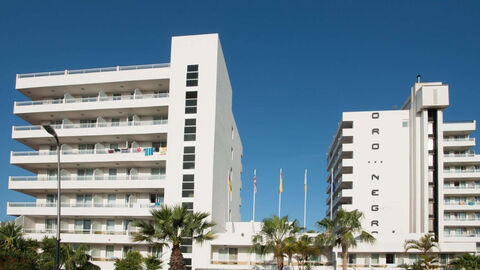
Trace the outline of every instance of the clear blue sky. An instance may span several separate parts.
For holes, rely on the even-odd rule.
[[[325,217],[325,155],[342,111],[391,109],[402,104],[418,74],[426,81],[442,81],[450,85],[450,106],[444,115],[447,120],[480,119],[479,97],[480,45],[480,1],[219,1],[5,1],[0,2],[0,87],[4,94],[0,102],[0,111],[4,119],[0,123],[0,163],[3,168],[0,172],[0,220],[12,219],[6,216],[6,202],[31,200],[26,196],[7,189],[9,175],[25,175],[24,171],[9,165],[9,151],[27,149],[11,139],[11,126],[24,124],[22,120],[12,114],[14,101],[26,99],[14,90],[16,73],[169,62],[170,36],[219,32],[234,91],[234,112],[244,145],[242,204],[242,220],[251,220],[252,169],[257,168],[258,176],[257,217],[262,218],[277,212],[278,170],[282,167],[284,171],[283,213],[302,220],[303,212],[303,168],[309,168],[308,228],[313,228],[314,221]]]

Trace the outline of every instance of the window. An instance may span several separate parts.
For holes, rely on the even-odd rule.
[[[150,201],[152,204],[159,205],[163,203],[164,202],[164,198],[163,194],[150,194]]]
[[[90,207],[92,204],[92,195],[88,194],[83,195],[83,194],[81,195],[77,195],[76,198],[76,206],[79,207]]]
[[[194,175],[192,174],[185,174],[184,176],[183,174],[182,189],[182,197],[185,198],[189,198],[194,196]]]
[[[186,94],[185,113],[188,114],[193,114],[197,113],[197,103],[198,95],[197,91],[187,91]]]
[[[115,220],[107,220],[106,223],[106,228],[107,232],[111,232],[115,231]]]
[[[158,247],[149,247],[149,252],[151,256],[157,258],[161,258],[162,256],[162,248]]]
[[[182,206],[185,207],[188,211],[193,212],[193,202],[184,202],[183,201]]]
[[[235,262],[236,264],[238,257],[238,248],[234,248],[224,247],[223,248],[219,248],[219,261],[222,262]]]
[[[182,252],[187,253],[192,253],[192,238],[184,238],[181,243],[181,248]]]
[[[111,126],[119,126],[120,124],[120,119],[118,118],[112,118],[111,121]]]
[[[109,171],[109,180],[115,180],[117,177],[117,169],[115,168],[110,168]]]
[[[187,67],[186,82],[186,86],[189,87],[198,86],[198,79],[199,75],[198,70],[198,65],[188,65]]]
[[[121,100],[121,95],[122,97],[121,93],[114,93],[113,96],[113,100]]]
[[[391,253],[387,253],[386,256],[386,263],[389,264],[394,264],[395,262],[395,255]]]
[[[406,120],[402,121],[402,127],[408,127],[408,122],[409,121]]]
[[[409,263],[412,264],[417,262],[417,255],[413,254],[409,254],[408,256],[409,260]]]
[[[93,149],[94,151],[94,144],[79,144],[78,147],[79,153],[82,154],[92,154],[94,153]]]
[[[184,263],[186,267],[186,270],[190,270],[192,269],[191,264],[192,266],[192,259],[190,258],[184,258]]]
[[[45,222],[45,231],[48,233],[54,233],[52,232],[56,231],[56,219],[46,219]]]
[[[97,120],[95,119],[83,119],[81,120],[80,121],[80,125],[82,128],[86,128],[95,127],[96,125]]]
[[[87,169],[77,169],[77,180],[91,180],[93,177],[93,169],[89,168],[85,168]]]
[[[87,220],[87,219],[85,220],[75,220],[74,223],[74,229],[75,233],[90,233],[91,227],[91,220]]]
[[[132,250],[132,246],[123,246],[122,251],[123,257],[126,257],[127,253],[131,250]]]
[[[195,141],[196,139],[196,119],[185,119],[184,136],[184,141]]]
[[[355,264],[356,262],[356,254],[349,254],[348,257],[348,264]]]
[[[449,264],[448,263],[448,254],[441,254],[440,257],[440,264],[445,265]]]
[[[46,197],[46,205],[47,207],[51,207],[56,206],[57,198],[57,196],[52,194],[48,194]]]
[[[184,147],[183,164],[183,169],[194,169],[195,167],[195,147],[191,146],[186,146],[188,147]]]
[[[57,180],[57,170],[55,169],[49,169],[47,172],[47,176],[48,180]]]
[[[114,256],[114,246],[107,245],[106,248],[106,258],[113,258]]]
[[[124,220],[123,221],[123,230],[126,231],[130,230],[131,224],[132,224],[132,220],[128,220],[126,219]]]
[[[378,265],[379,263],[379,254],[372,254],[371,257],[371,264],[374,265]]]
[[[116,195],[114,194],[108,194],[107,199],[107,205],[111,207],[115,206],[116,202]]]

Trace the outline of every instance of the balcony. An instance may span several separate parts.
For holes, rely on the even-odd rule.
[[[444,135],[454,135],[469,134],[474,131],[476,127],[476,123],[473,119],[472,121],[458,121],[444,122],[443,129]]]
[[[449,201],[451,202],[444,202],[444,210],[450,210],[454,211],[459,210],[480,210],[480,204],[479,202],[471,201],[462,201],[458,202],[454,201]]]
[[[443,146],[445,150],[453,150],[464,151],[469,149],[475,146],[475,138],[471,138],[467,137],[468,138],[445,138],[443,141]]]
[[[472,152],[469,152],[465,153],[460,153],[454,154],[448,153],[444,155],[444,162],[445,164],[454,165],[469,165],[480,164],[480,155],[476,155],[476,154]]]
[[[466,169],[456,169],[444,170],[443,173],[445,179],[469,179],[480,178],[480,170],[478,169],[468,168]]]
[[[132,66],[122,66],[99,68],[72,70],[67,70],[48,72],[21,74],[17,74],[16,89],[27,95],[39,88],[54,88],[81,85],[106,84],[116,84],[120,83],[125,84],[132,81],[141,82],[145,82],[155,80],[169,79],[170,75],[169,63],[163,64],[136,65]]]
[[[474,217],[454,218],[449,218],[445,217],[444,220],[444,226],[454,226],[458,227],[463,226],[469,227],[474,226],[479,226],[479,224],[480,218]]]
[[[91,176],[80,176],[76,177],[62,176],[62,190],[78,190],[80,189],[91,192],[100,192],[107,190],[135,190],[136,192],[147,191],[153,189],[164,188],[165,182],[164,184],[165,175],[131,175],[129,176],[109,176],[105,177]],[[18,191],[32,195],[34,194],[43,193],[47,190],[57,190],[57,185],[56,176],[50,177],[24,176],[13,176],[9,178],[9,189]]]
[[[455,194],[462,195],[460,194],[469,195],[475,195],[480,193],[480,187],[478,186],[470,185],[468,185],[464,186],[444,186],[443,194],[448,194],[457,195]]]
[[[66,144],[78,142],[78,137],[82,137],[82,143],[97,143],[99,136],[119,136],[123,137],[130,136],[123,141],[129,140],[157,140],[158,134],[167,134],[168,120],[163,120],[130,121],[116,122],[107,122],[85,123],[51,125],[56,131],[62,142]],[[12,129],[12,138],[17,140],[35,149],[42,144],[50,144],[51,136],[39,125],[30,126],[14,126]],[[166,135],[162,135],[165,139]]]
[[[66,203],[62,203],[61,207],[62,209],[62,216],[70,216],[75,217],[75,216],[98,217],[133,217],[146,218],[151,217],[150,210],[152,209],[159,208],[162,204],[139,204],[135,203],[131,204],[124,204],[92,203],[86,204],[72,203],[74,204]],[[33,216],[56,216],[56,203],[50,203],[44,204],[33,202],[8,202],[7,209],[7,215],[18,216],[24,215]]]
[[[159,148],[159,152],[154,152],[153,155],[147,154],[146,148],[138,147],[137,148],[115,149],[119,151],[109,149],[83,150],[74,149],[72,150],[61,150],[61,158],[62,168],[76,168],[79,164],[83,164],[83,167],[106,167],[113,162],[117,165],[127,167],[151,167],[165,162],[167,151],[166,147]],[[43,168],[56,168],[57,160],[57,151],[27,151],[17,152],[11,151],[10,163],[28,170]]]
[[[105,231],[99,230],[84,230],[80,231],[70,230],[63,230],[62,228],[61,233],[62,242],[69,243],[77,243],[100,244],[107,244],[111,243],[120,244],[136,244],[131,239],[132,234],[137,231],[133,230],[112,231],[110,230]],[[55,237],[56,229],[50,230],[46,230],[24,229],[24,232],[28,238],[33,239],[40,241],[46,236]]]
[[[39,100],[15,102],[14,107],[14,113],[29,121],[39,121],[43,119],[51,119],[51,113],[63,113],[62,118],[73,118],[78,117],[79,112],[87,110],[94,115],[101,115],[107,117],[106,111],[119,110],[125,110],[139,108],[143,109],[164,106],[168,106],[169,93],[147,94],[137,94],[125,96],[108,96],[98,93],[97,97],[81,98],[65,97],[61,99],[45,100]],[[119,115],[115,111],[109,115]]]

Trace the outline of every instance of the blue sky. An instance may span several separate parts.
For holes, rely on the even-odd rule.
[[[258,189],[257,198],[257,217],[262,218],[277,213],[278,170],[283,167],[284,177],[283,214],[303,220],[303,168],[309,169],[308,228],[314,228],[314,221],[325,217],[325,155],[342,111],[393,109],[403,103],[417,74],[421,74],[424,81],[442,81],[450,85],[450,108],[446,109],[445,120],[480,119],[478,83],[480,64],[480,1],[474,1],[56,1],[3,1],[0,5],[0,87],[5,94],[0,101],[0,112],[5,120],[0,122],[0,164],[0,220],[12,219],[6,216],[6,202],[32,200],[26,196],[8,189],[8,175],[25,175],[23,170],[9,165],[9,151],[27,149],[11,139],[11,126],[24,124],[22,120],[12,114],[14,101],[26,99],[14,90],[16,73],[169,62],[170,36],[219,32],[234,92],[233,108],[244,146],[242,203],[242,220],[251,220],[252,179],[253,169],[257,168]]]

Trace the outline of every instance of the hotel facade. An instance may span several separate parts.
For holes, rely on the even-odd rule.
[[[418,76],[417,81],[411,89],[410,96],[400,110],[382,111],[344,112],[327,154],[327,218],[340,209],[351,210],[357,209],[364,213],[363,228],[369,232],[377,239],[375,245],[361,244],[353,250],[349,258],[349,264],[358,265],[374,265],[394,267],[403,263],[411,263],[417,260],[415,250],[405,255],[404,242],[408,239],[417,239],[426,234],[434,234],[439,243],[440,263],[445,264],[457,254],[480,251],[480,155],[474,154],[475,138],[470,136],[476,126],[475,121],[465,121],[451,122],[444,121],[443,112],[449,105],[449,86],[441,83],[423,83]]]
[[[35,202],[8,202],[7,215],[18,216],[16,223],[22,225],[27,236],[39,240],[46,236],[55,236],[56,216],[57,160],[55,140],[40,125],[51,125],[58,135],[61,145],[61,242],[76,245],[83,243],[89,246],[94,263],[105,269],[113,269],[113,259],[122,257],[131,249],[138,250],[144,255],[162,256],[164,262],[168,262],[169,251],[153,249],[142,243],[136,243],[131,240],[135,221],[151,219],[150,211],[164,204],[170,205],[181,204],[194,211],[204,211],[211,214],[210,219],[217,224],[214,230],[224,232],[228,221],[240,221],[240,203],[242,145],[232,111],[232,90],[218,34],[172,37],[170,63],[25,74],[17,74],[16,89],[30,100],[14,102],[14,114],[30,124],[26,126],[13,126],[12,138],[32,149],[31,151],[11,151],[10,163],[29,172],[22,176],[10,176],[8,188],[34,197]],[[182,246],[188,269],[210,264],[210,243],[199,245],[187,240]],[[232,181],[232,192],[229,196],[228,178]]]
[[[62,215],[60,228],[62,242],[75,245],[88,244],[94,263],[105,269],[113,269],[114,258],[122,258],[131,249],[162,258],[166,269],[170,253],[168,248],[157,250],[131,240],[135,221],[151,219],[150,210],[165,204],[182,204],[191,210],[210,212],[218,238],[200,245],[187,240],[182,246],[188,269],[275,269],[273,254],[262,255],[249,252],[252,236],[261,229],[261,222],[240,222],[242,155],[242,145],[232,112],[232,90],[218,34],[172,37],[170,63],[25,74],[17,74],[16,89],[30,100],[15,102],[14,113],[30,125],[12,127],[12,138],[32,149],[32,151],[12,151],[10,160],[12,164],[26,170],[26,175],[9,177],[9,189],[33,196],[35,202],[8,202],[7,215],[17,216],[16,223],[22,225],[27,236],[38,240],[56,233],[56,213],[57,161],[55,140],[40,125],[51,125],[59,136],[61,145]],[[406,239],[417,239],[428,233],[435,234],[440,244],[440,263],[445,264],[457,254],[480,250],[480,157],[471,151],[476,141],[470,135],[475,129],[475,121],[443,122],[443,111],[449,104],[448,86],[441,83],[424,83],[419,81],[412,87],[410,96],[399,111],[344,112],[327,154],[327,217],[341,209],[349,210],[358,209],[364,213],[363,227],[378,239],[374,245],[361,244],[350,252],[348,264],[353,269],[399,269],[398,264],[415,262],[418,257],[414,250],[406,254],[403,246]],[[335,249],[332,257],[319,256],[311,259],[315,269],[332,269],[331,263],[341,264],[340,250]],[[232,194],[228,187],[228,178],[232,181]]]

